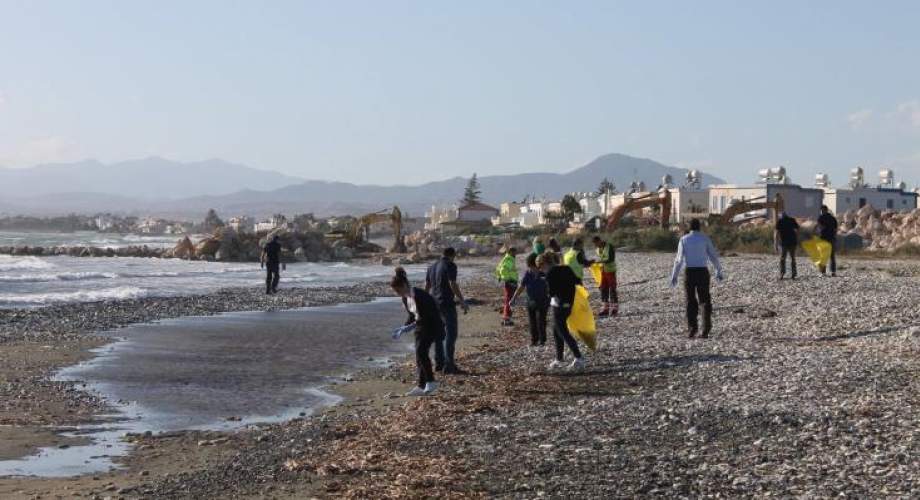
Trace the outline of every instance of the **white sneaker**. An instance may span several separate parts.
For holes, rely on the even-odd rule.
[[[563,362],[558,360],[555,360],[549,364],[548,368],[549,370],[553,370],[558,369],[564,367],[564,363]]]
[[[406,396],[413,397],[422,396],[426,394],[426,393],[425,389],[416,386],[411,390],[405,394]]]
[[[582,370],[585,368],[586,364],[584,359],[582,358],[576,358],[569,366],[569,370]]]
[[[424,389],[424,394],[427,395],[434,393],[438,388],[440,383],[436,382],[430,382],[428,383],[427,383]]]

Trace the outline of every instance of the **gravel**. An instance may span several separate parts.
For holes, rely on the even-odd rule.
[[[235,458],[204,469],[150,482],[136,490],[153,497],[205,497],[260,494],[295,496],[305,491],[322,496],[361,498],[414,497],[584,498],[805,496],[826,497],[912,496],[920,487],[920,442],[918,438],[920,370],[920,265],[903,261],[844,261],[838,279],[821,278],[803,258],[797,281],[777,281],[777,259],[763,255],[725,258],[727,281],[714,286],[715,330],[710,340],[684,338],[682,292],[666,287],[672,257],[662,254],[620,254],[622,317],[601,322],[601,350],[588,355],[588,369],[579,373],[546,371],[552,350],[531,350],[523,323],[512,329],[488,328],[489,346],[460,359],[471,375],[448,377],[437,396],[407,401],[394,409],[372,410],[337,417],[319,416],[234,435]],[[361,376],[412,379],[408,361],[392,369],[365,373]],[[484,277],[467,294],[481,298],[497,296],[497,288]],[[496,299],[472,312],[496,318]]]
[[[915,495],[920,488],[920,438],[920,397],[920,265],[909,261],[843,261],[838,278],[821,278],[803,258],[798,281],[777,281],[778,259],[768,255],[725,258],[726,282],[714,285],[715,329],[711,339],[686,339],[681,291],[667,288],[671,255],[622,253],[618,257],[622,317],[600,321],[600,350],[588,355],[588,368],[584,372],[547,371],[552,349],[531,350],[522,313],[515,328],[498,328],[498,287],[482,272],[463,286],[478,305],[461,323],[461,335],[484,337],[485,344],[478,350],[464,350],[459,361],[471,374],[445,377],[437,396],[408,400],[381,393],[377,398],[395,403],[309,417],[232,434],[190,432],[180,436],[190,442],[226,440],[233,453],[202,468],[165,477],[145,476],[124,495],[148,498],[207,498],[261,495],[296,498],[311,496],[358,498],[434,497],[569,498],[827,496],[864,497]],[[233,290],[211,297],[159,299],[48,308],[35,312],[0,312],[0,336],[53,338],[180,314],[206,314],[251,307],[287,307],[377,295],[380,290],[291,291],[267,299],[253,291]],[[383,378],[410,382],[414,365],[408,361],[354,375],[355,381]],[[140,436],[137,443],[156,448],[161,436]]]
[[[223,289],[211,294],[169,297],[151,297],[129,300],[119,300],[65,304],[36,308],[0,309],[0,344],[21,340],[34,341],[69,340],[131,324],[188,316],[212,315],[230,311],[275,310],[345,303],[367,302],[378,296],[392,295],[385,283],[368,283],[359,285],[309,288],[283,288],[275,295],[267,295],[257,286],[249,288],[237,287]]]

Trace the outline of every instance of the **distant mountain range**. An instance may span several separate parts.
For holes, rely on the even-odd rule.
[[[431,206],[455,203],[462,195],[467,179],[460,177],[413,186],[381,186],[321,181],[308,181],[217,160],[191,163],[174,162],[160,158],[151,158],[105,166],[95,161],[66,165],[51,165],[19,170],[0,169],[0,210],[41,215],[67,213],[117,212],[180,218],[201,218],[207,209],[214,208],[223,216],[250,215],[261,217],[277,212],[289,214],[313,212],[319,215],[359,214],[398,205],[410,215],[420,215]],[[608,154],[568,173],[536,173],[480,177],[483,200],[488,203],[535,198],[557,199],[568,193],[594,191],[605,177],[623,191],[632,181],[641,181],[651,188],[658,186],[665,175],[671,175],[676,183],[682,183],[688,170],[668,166],[649,160],[618,154]],[[725,182],[719,178],[704,173],[703,185]],[[11,188],[8,179],[19,184]]]
[[[171,161],[158,156],[109,164],[91,160],[74,163],[46,164],[28,168],[0,168],[0,196],[12,199],[25,199],[64,193],[89,193],[118,196],[133,199],[158,200],[177,199],[206,195],[222,195],[234,193],[243,189],[270,190],[302,182],[302,178],[287,176],[276,172],[259,170],[217,159],[186,163]]]

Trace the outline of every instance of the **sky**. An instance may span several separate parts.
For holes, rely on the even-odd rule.
[[[758,168],[785,165],[794,181],[810,185],[817,171],[829,173],[833,184],[844,184],[849,168],[863,165],[872,179],[881,167],[893,168],[899,180],[920,186],[920,1],[597,1],[282,1],[0,1],[0,165],[16,167],[93,158],[109,162],[155,155],[185,161],[219,158],[307,178],[383,184],[413,184],[456,176],[569,171],[605,153],[622,153],[709,172],[735,182],[754,182]]]

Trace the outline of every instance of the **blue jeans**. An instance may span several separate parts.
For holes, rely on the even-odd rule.
[[[455,304],[439,306],[441,315],[445,328],[445,335],[435,343],[435,359],[436,367],[442,369],[451,369],[455,368],[455,348],[458,335],[458,318],[456,306]]]

